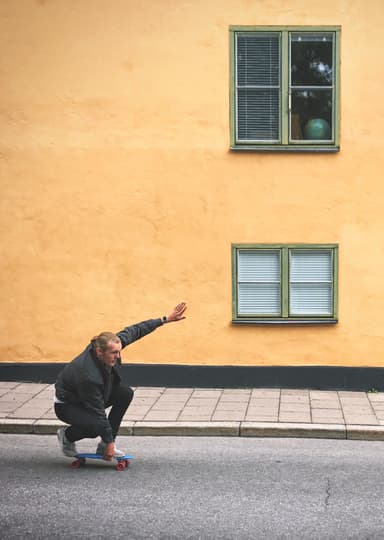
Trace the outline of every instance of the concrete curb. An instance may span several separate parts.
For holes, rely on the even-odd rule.
[[[346,429],[344,425],[340,424],[317,424],[295,423],[282,423],[252,422],[242,422],[240,428],[240,436],[247,437],[288,437],[319,438],[346,439]]]
[[[0,419],[0,433],[28,434],[34,433],[33,426],[36,420],[29,419],[23,420],[25,419]]]
[[[147,435],[190,436],[230,436],[239,437],[239,432],[240,422],[136,422],[133,429],[133,435]]]
[[[38,420],[33,423],[33,433],[36,434],[56,434],[57,430],[61,427],[65,425],[64,423],[59,420]]]
[[[384,426],[364,425],[346,425],[347,439],[354,440],[363,440],[380,441],[384,441]]]
[[[120,436],[176,436],[253,437],[257,438],[264,437],[318,438],[329,439],[341,439],[375,441],[384,441],[384,426],[368,425],[323,424],[305,423],[244,422],[133,422],[123,421],[120,430]],[[17,434],[42,434],[49,435],[56,434],[57,429],[65,424],[58,420],[46,419],[0,419],[0,433]]]

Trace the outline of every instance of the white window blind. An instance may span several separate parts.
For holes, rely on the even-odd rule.
[[[293,250],[290,250],[290,260],[289,273],[290,277],[289,296],[289,307],[290,315],[331,315],[333,310],[333,269],[332,250]]]
[[[280,254],[280,250],[238,250],[238,309],[239,315],[279,315],[281,310],[281,275]]]
[[[238,33],[236,37],[236,77],[237,141],[279,141],[280,137],[280,34],[264,32],[258,35],[254,34]]]

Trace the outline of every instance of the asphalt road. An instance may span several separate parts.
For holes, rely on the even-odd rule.
[[[237,539],[384,539],[384,443],[336,440],[175,437],[120,437],[119,446],[136,456],[130,468],[118,473],[109,462],[93,461],[77,471],[69,467],[71,460],[59,454],[56,438],[52,436],[0,435],[0,539],[119,539],[132,540]],[[83,451],[94,451],[95,443],[87,441],[80,446]]]

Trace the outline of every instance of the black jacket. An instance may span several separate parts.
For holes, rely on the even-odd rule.
[[[119,364],[109,369],[98,359],[90,343],[83,352],[69,363],[59,374],[55,386],[57,399],[65,403],[80,404],[97,415],[104,425],[103,436],[104,442],[112,442],[113,438],[111,427],[105,413],[105,408],[107,404],[112,386],[120,384]],[[122,348],[150,333],[163,324],[161,319],[152,319],[127,327],[116,334],[121,340]]]

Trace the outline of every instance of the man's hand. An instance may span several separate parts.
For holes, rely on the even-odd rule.
[[[106,447],[104,452],[103,459],[107,461],[111,461],[114,455],[115,451],[115,446],[114,442],[110,442],[112,443],[107,443]]]
[[[185,319],[184,314],[187,308],[186,303],[182,302],[177,305],[169,316],[167,316],[167,322],[173,322]]]

